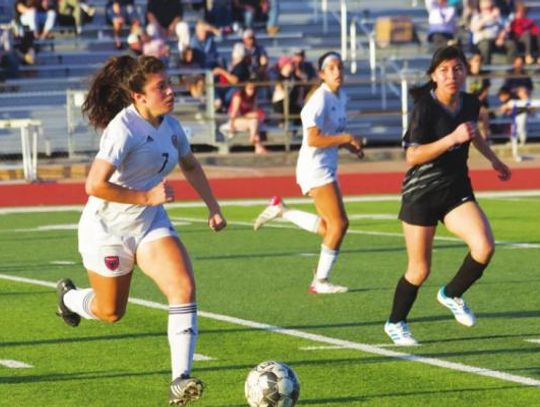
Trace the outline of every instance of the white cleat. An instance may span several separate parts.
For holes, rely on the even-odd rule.
[[[404,321],[400,321],[396,323],[392,323],[388,321],[385,323],[384,330],[387,335],[388,335],[395,345],[402,346],[415,346],[419,344],[412,335],[409,328],[407,323]]]
[[[348,291],[347,287],[334,284],[327,281],[313,281],[308,290],[309,294],[333,294],[344,293]]]
[[[451,310],[456,320],[461,324],[465,326],[470,327],[474,326],[476,319],[475,315],[472,311],[466,304],[462,298],[456,297],[455,298],[447,297],[444,292],[444,287],[441,287],[437,294],[437,299],[439,303]]]
[[[274,196],[271,201],[269,205],[265,208],[257,218],[254,223],[254,230],[256,231],[262,227],[266,223],[272,220],[282,216],[284,208],[284,205],[280,197]]]

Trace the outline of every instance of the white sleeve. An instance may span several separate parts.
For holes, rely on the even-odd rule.
[[[100,144],[100,148],[96,156],[96,158],[102,159],[108,162],[117,168],[118,168],[130,150],[132,138],[126,128],[122,126],[116,126],[112,122],[104,131],[101,137]]]
[[[301,112],[301,117],[302,123],[304,128],[318,127],[321,130],[324,122],[324,118],[323,114],[324,110],[324,98],[322,92],[315,92],[312,96],[308,101],[304,107]]]
[[[174,129],[175,133],[178,133],[178,145],[177,147],[179,156],[179,160],[191,153],[191,149],[190,144],[185,131],[183,127],[178,120],[172,120],[172,125]]]

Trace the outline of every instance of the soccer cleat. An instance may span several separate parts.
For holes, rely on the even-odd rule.
[[[444,292],[444,286],[438,291],[437,298],[438,302],[451,310],[456,320],[463,325],[468,327],[472,327],[476,322],[476,318],[474,314],[470,308],[466,305],[463,299],[458,297],[452,298],[446,296]]]
[[[326,280],[319,280],[312,282],[308,290],[309,294],[331,294],[344,293],[348,291],[347,287],[334,284]]]
[[[419,344],[414,338],[411,333],[407,323],[404,321],[400,321],[396,323],[392,323],[388,321],[385,323],[384,330],[387,335],[388,335],[395,345],[402,346],[415,346]]]
[[[169,405],[178,405],[183,406],[192,401],[198,400],[202,396],[204,385],[200,379],[194,377],[180,376],[171,382],[169,392]]]
[[[81,318],[78,314],[73,312],[66,307],[63,300],[64,296],[67,292],[76,288],[73,282],[69,279],[62,279],[57,283],[57,287],[58,307],[56,314],[62,318],[66,324],[73,327],[77,327],[79,325]]]
[[[284,204],[280,197],[274,196],[271,201],[269,205],[262,211],[255,221],[254,226],[254,230],[256,231],[260,228],[266,223],[281,216],[282,216],[284,208]]]

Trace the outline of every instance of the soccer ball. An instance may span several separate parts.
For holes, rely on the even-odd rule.
[[[245,384],[245,395],[250,407],[291,407],[295,405],[299,397],[300,389],[300,383],[296,374],[289,366],[284,363],[275,361],[266,361],[261,363],[251,370],[248,375]]]

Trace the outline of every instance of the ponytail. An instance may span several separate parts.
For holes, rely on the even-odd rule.
[[[155,57],[143,56],[136,59],[128,55],[110,58],[93,79],[87,96],[82,106],[82,111],[89,121],[95,128],[102,129],[123,109],[132,104],[132,92],[143,93],[144,86],[149,75],[165,71],[165,66],[162,61]]]
[[[413,100],[413,103],[417,103],[422,97],[428,94],[434,89],[436,88],[436,83],[432,80],[430,79],[429,81],[422,85],[414,87],[409,90],[409,93]]]

